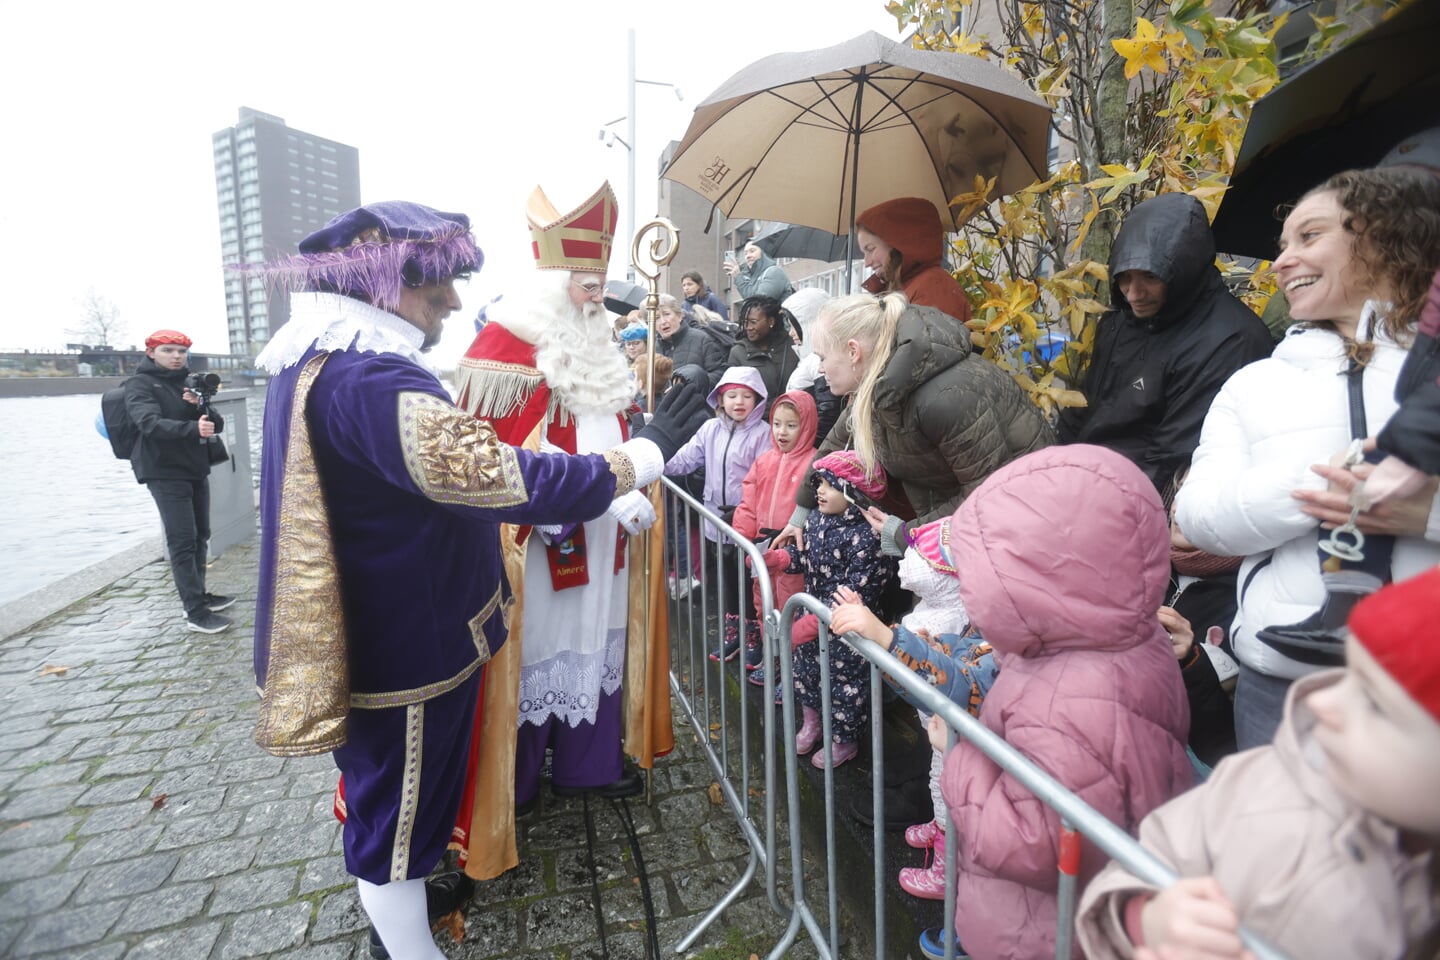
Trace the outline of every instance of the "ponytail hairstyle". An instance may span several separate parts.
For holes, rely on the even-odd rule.
[[[869,479],[877,464],[873,424],[875,391],[893,353],[899,320],[909,306],[907,298],[898,292],[879,295],[860,294],[837,298],[826,303],[821,309],[814,333],[814,339],[821,352],[833,354],[852,339],[861,345],[868,359],[864,375],[856,389],[851,406],[851,443]]]

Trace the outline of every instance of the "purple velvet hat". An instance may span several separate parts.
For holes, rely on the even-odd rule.
[[[403,286],[414,287],[478,270],[484,259],[470,231],[470,220],[463,214],[441,212],[419,204],[399,200],[366,205],[347,211],[301,241],[298,254],[260,268],[269,276],[288,281],[298,289],[356,295],[383,309],[395,309]]]

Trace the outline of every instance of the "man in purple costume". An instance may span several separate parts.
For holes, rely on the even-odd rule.
[[[256,361],[271,375],[264,426],[261,567],[256,622],[256,672],[263,703],[255,740],[281,757],[332,752],[345,781],[344,855],[372,924],[372,956],[442,958],[430,934],[430,915],[459,904],[468,892],[459,881],[435,887],[428,909],[425,879],[443,855],[461,798],[471,726],[485,662],[505,640],[510,595],[499,550],[498,524],[577,523],[605,514],[632,515],[638,488],[658,478],[667,456],[704,420],[703,401],[691,391],[661,405],[651,425],[634,438],[602,453],[577,456],[533,453],[500,443],[490,426],[455,407],[423,357],[460,301],[453,285],[483,262],[465,216],[395,201],[352,209],[302,241],[299,255],[265,269],[296,286],[291,315]]]

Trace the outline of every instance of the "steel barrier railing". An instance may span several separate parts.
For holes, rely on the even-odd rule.
[[[670,680],[673,697],[691,723],[724,799],[751,851],[745,871],[721,899],[675,947],[684,953],[745,890],[763,867],[768,900],[775,911],[786,916],[790,908],[779,899],[776,872],[775,790],[778,752],[774,749],[774,710],[764,711],[761,732],[765,816],[758,828],[751,814],[751,744],[749,712],[744,709],[744,640],[750,620],[745,596],[745,560],[750,559],[751,575],[760,592],[757,614],[767,663],[779,628],[772,587],[760,549],[669,479],[664,477],[666,521],[680,521],[666,529],[666,537],[686,544],[667,545],[666,566],[672,581],[688,581],[695,560],[688,542],[690,527],[698,520],[711,522],[724,541],[737,548],[733,566],[712,555],[701,538],[701,584],[676,601],[677,616],[672,617],[672,668]],[[722,599],[729,595],[736,597],[742,653],[732,667],[722,660],[717,667],[708,655],[720,646],[724,625],[724,602],[713,612],[711,599]],[[737,738],[731,736],[730,700],[722,689],[732,671],[741,691]],[[765,696],[773,698],[774,680],[768,677]],[[676,555],[684,552],[685,568],[680,570]],[[712,611],[720,628],[711,635]]]
[[[884,674],[949,726],[949,748],[964,737],[1060,815],[1056,957],[1069,960],[1072,944],[1082,835],[1145,882],[1163,888],[1179,879],[1173,870],[960,707],[937,691],[881,646],[853,633],[837,641],[829,632],[829,607],[808,594],[796,594],[777,613],[762,551],[666,477],[666,517],[682,521],[665,536],[686,536],[694,519],[709,521],[724,540],[737,548],[732,564],[707,552],[702,538],[701,586],[677,602],[679,618],[672,617],[672,695],[692,724],[726,803],[751,851],[746,868],[732,887],[676,946],[676,953],[686,952],[762,872],[770,906],[790,922],[766,960],[781,960],[804,929],[822,960],[838,960],[840,946],[832,715],[821,709],[824,770],[825,923],[818,918],[807,896],[801,822],[799,768],[794,746],[797,730],[790,637],[796,616],[814,612],[820,621],[818,657],[821,690],[830,689],[829,649],[832,642],[846,642],[869,661],[871,672],[872,798],[874,857],[874,940],[877,959],[885,957],[885,836],[882,725]],[[723,602],[715,613],[720,628],[711,634],[711,599],[736,594],[742,649],[748,617],[744,591],[746,558],[761,594],[758,609],[766,670],[761,728],[764,823],[758,827],[751,813],[751,745],[749,712],[745,708],[743,654],[731,665],[710,662],[709,653],[720,646],[724,623]],[[777,792],[781,775],[786,796],[790,885],[786,891],[778,878]],[[946,844],[944,917],[948,930],[954,921],[957,843]],[[1258,960],[1285,960],[1285,956],[1242,928],[1241,937]],[[737,719],[724,688],[732,672],[741,689]],[[668,572],[688,577],[691,569],[677,570],[674,553],[667,549]],[[943,937],[946,958],[955,957],[954,935]],[[773,707],[780,690],[781,722],[777,732]]]

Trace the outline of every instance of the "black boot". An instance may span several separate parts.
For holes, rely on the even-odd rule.
[[[575,787],[562,785],[552,782],[552,791],[556,796],[567,797],[579,796],[587,793],[605,799],[623,799],[639,795],[644,789],[644,777],[641,771],[627,762],[623,766],[621,775],[615,780],[607,784],[591,787]]]
[[[1294,624],[1262,628],[1255,636],[1263,642],[1292,659],[1312,665],[1339,666],[1344,664],[1344,642],[1348,617],[1359,601],[1384,585],[1375,577],[1355,571],[1343,571],[1338,573],[1323,575],[1327,593],[1321,608],[1305,620]]]

